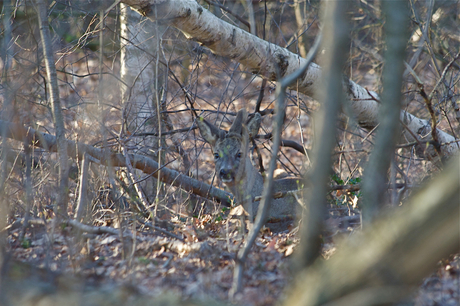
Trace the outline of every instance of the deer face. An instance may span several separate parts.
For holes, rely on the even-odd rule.
[[[216,171],[221,181],[228,186],[232,186],[244,176],[244,170],[245,158],[247,154],[243,144],[243,138],[239,135],[227,135],[223,139],[219,139],[213,147],[214,158]]]
[[[248,151],[249,137],[255,136],[260,126],[261,117],[258,113],[246,124],[242,123],[247,121],[247,115],[245,110],[240,110],[232,126],[228,132],[223,131],[201,118],[197,119],[197,124],[204,139],[212,146],[215,162],[216,172],[220,180],[229,187],[231,187],[238,183],[244,183],[246,163],[250,161],[248,155]]]

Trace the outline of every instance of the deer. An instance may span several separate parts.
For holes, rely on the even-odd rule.
[[[214,156],[216,174],[220,180],[227,188],[232,193],[238,204],[242,204],[244,209],[249,215],[250,222],[253,221],[257,213],[259,202],[253,202],[254,198],[262,195],[264,184],[264,179],[262,175],[254,166],[249,155],[249,149],[250,139],[253,139],[258,133],[261,123],[261,116],[258,112],[251,118],[247,120],[248,115],[245,109],[238,111],[236,118],[227,132],[210,123],[201,117],[198,117],[196,123],[203,138],[211,146]],[[280,198],[272,199],[268,212],[268,218],[275,220],[285,219],[290,216],[294,217],[299,209],[299,203],[293,194]],[[301,178],[283,178],[274,181],[274,193],[298,190],[301,182]]]

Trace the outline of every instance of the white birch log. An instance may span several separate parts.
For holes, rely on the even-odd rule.
[[[244,65],[252,72],[260,75],[271,80],[275,80],[278,70],[281,77],[290,74],[302,66],[306,60],[286,49],[261,39],[220,19],[201,6],[195,0],[122,0],[122,2],[130,6],[141,14],[154,21],[162,22],[175,27],[184,33],[188,39],[199,42],[217,55],[230,58]],[[360,86],[351,80],[345,79],[343,83],[344,92],[353,112],[355,118],[361,127],[371,130],[378,124],[379,102],[379,97],[377,93],[368,90]],[[410,141],[415,140],[413,135],[425,140],[431,139],[429,121],[419,118],[405,111],[401,111],[401,119],[410,130],[403,129],[404,137]],[[316,64],[312,64],[292,89],[296,90],[313,98],[318,98],[318,87],[322,68]],[[439,129],[437,131],[438,138],[441,143],[441,157],[449,157],[460,148],[460,146],[454,137]],[[430,160],[438,156],[434,147],[430,146],[426,152]],[[162,17],[155,20],[155,15]]]

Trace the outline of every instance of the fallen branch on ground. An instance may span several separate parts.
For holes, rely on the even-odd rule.
[[[165,183],[175,186],[198,195],[205,198],[214,199],[224,204],[229,205],[234,197],[230,193],[189,177],[174,170],[165,167],[161,167],[161,171],[158,171],[160,168],[157,162],[147,156],[136,154],[128,154],[132,164],[132,167],[151,175]],[[32,128],[27,128],[20,124],[8,122],[0,120],[0,130],[5,129],[7,131],[0,131],[0,133],[5,133],[5,137],[11,138],[20,141],[25,141],[29,144],[34,146],[43,148],[51,152],[57,152],[56,136],[37,131]],[[106,150],[94,147],[90,145],[70,140],[67,140],[67,146],[68,156],[74,159],[81,159],[85,153],[99,163],[106,166],[110,165],[116,167],[126,167],[126,160],[124,154],[109,152]]]

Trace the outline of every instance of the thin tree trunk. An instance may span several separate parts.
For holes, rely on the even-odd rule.
[[[398,122],[400,113],[402,96],[401,91],[401,85],[403,82],[404,62],[408,33],[408,18],[409,14],[406,2],[402,1],[391,2],[382,1],[383,9],[386,19],[384,27],[386,35],[386,43],[387,49],[385,53],[385,63],[383,71],[383,86],[384,90],[382,94],[380,116],[380,124],[376,137],[374,149],[369,159],[369,164],[366,168],[364,173],[363,188],[364,201],[363,202],[363,222],[369,224],[373,217],[377,212],[380,205],[384,204],[384,195],[386,190],[387,174],[389,167],[394,156],[395,146],[400,136],[400,125],[394,122]]]
[[[52,107],[52,111],[53,119],[56,131],[57,147],[59,162],[59,186],[57,202],[58,210],[63,216],[67,214],[68,192],[68,165],[67,144],[65,136],[65,132],[64,119],[62,114],[57,81],[57,76],[50,36],[48,20],[47,7],[44,0],[36,0],[41,39],[45,62],[46,74],[46,79],[48,86],[49,99]]]
[[[323,48],[327,50],[322,83],[323,87],[320,96],[321,108],[315,116],[315,130],[314,149],[312,159],[313,168],[305,185],[309,187],[304,190],[306,206],[302,220],[301,230],[302,242],[299,246],[296,256],[296,268],[303,268],[311,264],[319,254],[320,248],[320,234],[327,201],[326,197],[332,160],[332,152],[336,142],[335,136],[336,132],[336,125],[330,122],[337,122],[337,117],[344,99],[341,88],[342,84],[342,73],[341,69],[346,60],[349,48],[348,30],[349,24],[345,17],[346,2],[340,1],[330,1],[323,4],[325,26],[323,36],[324,41]]]
[[[3,25],[3,38],[1,42],[1,53],[3,64],[3,69],[1,79],[2,86],[4,91],[1,118],[4,119],[10,120],[12,105],[12,100],[10,84],[8,77],[11,55],[9,49],[11,37],[11,1],[3,1],[3,13],[4,15],[2,19]],[[9,150],[7,136],[6,126],[4,123],[0,123],[0,127],[3,131],[0,131],[1,138],[1,152],[0,185],[0,229],[5,228],[7,220],[6,216],[9,214],[9,206],[5,191],[5,187],[8,170],[7,163]],[[0,304],[5,304],[6,300],[5,296],[6,290],[4,289],[6,280],[3,270],[4,264],[7,260],[7,251],[6,247],[7,239],[7,235],[3,233],[0,233]]]
[[[304,5],[304,1],[297,0],[294,4],[294,9],[297,27],[299,32],[298,35],[298,44],[297,42],[299,52],[301,56],[305,58],[307,54],[305,43],[304,35],[302,35],[302,30],[304,26],[304,18],[302,12],[302,8]]]
[[[76,211],[75,218],[76,221],[80,222],[85,220],[87,216],[88,204],[88,183],[89,185],[88,177],[88,173],[90,161],[90,157],[84,154],[82,158],[81,167],[81,171],[79,184],[78,195],[77,205],[75,211]]]

